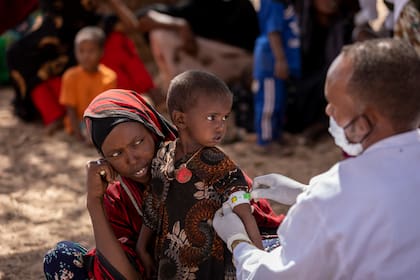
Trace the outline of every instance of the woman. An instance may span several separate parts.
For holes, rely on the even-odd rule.
[[[88,251],[80,245],[72,242],[66,241],[59,242],[56,247],[49,251],[44,258],[44,271],[47,279],[89,279],[137,279],[144,269],[135,252],[135,247],[142,223],[142,204],[143,192],[150,179],[150,164],[158,146],[164,141],[174,139],[176,134],[174,127],[169,123],[138,94],[132,91],[114,89],[103,92],[94,99],[84,113],[88,133],[101,156],[99,160],[87,162],[87,206],[92,222],[96,245],[96,249]],[[253,203],[254,215],[263,234],[275,232],[284,216],[276,216],[267,201],[261,200]]]
[[[96,244],[96,248],[88,252],[79,245],[69,242],[61,242],[44,257],[44,266],[47,279],[53,279],[57,276],[67,275],[71,279],[88,279],[92,277],[96,279],[134,279],[141,270],[142,266],[135,253],[135,246],[142,223],[141,211],[143,191],[149,180],[149,165],[155,154],[156,147],[164,140],[173,140],[176,132],[174,128],[137,93],[124,90],[108,90],[96,97],[85,111],[85,118],[88,131],[94,144],[102,158],[96,161],[90,161],[87,165],[87,206],[92,222]],[[60,262],[69,264],[57,269]],[[67,255],[68,260],[62,259]]]

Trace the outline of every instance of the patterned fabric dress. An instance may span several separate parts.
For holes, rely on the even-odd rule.
[[[155,255],[158,265],[158,279],[235,279],[235,274],[231,255],[224,243],[217,235],[212,226],[212,221],[214,214],[228,198],[231,193],[242,190],[249,191],[247,181],[242,172],[219,148],[204,148],[195,155],[189,154],[174,163],[176,141],[166,143],[160,148],[152,165],[152,187],[150,191],[145,197],[144,204],[144,223],[156,233]],[[192,178],[187,183],[179,183],[174,177],[175,170],[188,161],[187,168],[192,171]]]
[[[409,1],[403,8],[399,17],[395,25],[394,32],[394,38],[399,38],[408,41],[415,49],[418,55],[420,56],[420,13],[413,1]]]

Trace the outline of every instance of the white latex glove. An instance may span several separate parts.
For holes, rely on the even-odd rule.
[[[232,252],[232,245],[233,241],[238,240],[243,240],[251,243],[251,241],[240,218],[234,213],[233,213],[231,208],[228,203],[224,203],[222,208],[217,210],[213,219],[213,226],[219,236],[227,245],[228,249]]]
[[[255,199],[262,198],[266,198],[282,204],[289,205],[293,205],[296,201],[296,197],[304,191],[307,185],[303,184],[283,175],[277,174],[272,173],[272,174],[265,175],[254,178],[253,183],[253,188],[251,193],[251,197]]]

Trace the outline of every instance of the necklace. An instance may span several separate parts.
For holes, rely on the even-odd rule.
[[[192,176],[192,172],[187,166],[190,161],[203,149],[203,147],[199,149],[188,159],[188,161],[184,163],[182,163],[179,167],[179,168],[174,171],[176,181],[182,184],[189,182]]]

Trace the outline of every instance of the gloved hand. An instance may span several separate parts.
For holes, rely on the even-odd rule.
[[[232,245],[233,241],[238,240],[243,240],[247,242],[251,243],[250,239],[240,218],[234,213],[233,213],[231,208],[228,203],[224,203],[222,208],[217,210],[213,219],[213,226],[219,236],[227,245],[228,249],[232,252]]]
[[[254,178],[253,183],[253,188],[251,192],[251,197],[255,199],[260,198],[266,198],[282,204],[289,205],[293,205],[296,201],[296,197],[306,189],[307,185],[303,184],[285,176],[278,174],[271,174],[265,175]]]

